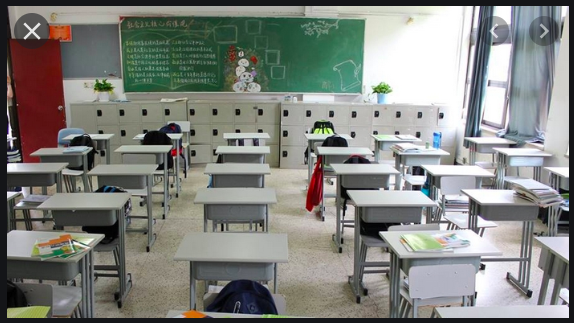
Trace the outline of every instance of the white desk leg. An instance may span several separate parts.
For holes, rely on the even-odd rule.
[[[56,174],[56,187],[57,193],[62,193],[62,186],[63,178],[62,171],[61,171]]]
[[[81,306],[82,315],[84,315],[90,319],[90,313],[88,304],[89,296],[88,284],[87,271],[87,254],[80,260],[79,264],[81,272],[81,276],[80,280],[82,285],[81,290],[82,295]]]
[[[106,155],[106,162],[109,166],[111,163],[111,148],[110,139],[106,140],[105,139]]]
[[[496,182],[496,189],[503,189],[504,185],[504,181],[506,165],[506,158],[503,154],[497,153],[498,159],[497,167]]]
[[[190,309],[196,310],[196,301],[195,292],[196,282],[193,276],[193,270],[192,272],[193,262],[190,262]]]
[[[343,225],[341,219],[342,219],[341,214],[341,189],[342,177],[341,175],[337,175],[336,200],[336,232],[334,236],[334,241],[339,253],[342,253],[342,248],[341,243],[342,245],[341,225]],[[343,205],[344,209],[345,205]]]
[[[551,273],[552,273],[555,256],[552,252],[548,252],[543,270],[543,276],[539,294],[538,303],[538,305],[544,305],[546,298],[547,291],[549,283]]]
[[[390,269],[389,302],[389,308],[390,318],[398,318],[399,314],[400,286],[400,261],[397,255],[392,251],[390,253]]]
[[[84,184],[84,192],[87,193],[92,191],[90,186],[89,183],[87,174],[88,172],[88,158],[87,154],[84,154],[82,158],[83,160],[83,172],[82,177]]]
[[[436,184],[439,180],[434,176],[429,174],[429,186],[429,197],[433,202],[437,202],[437,194]],[[433,223],[433,207],[427,207],[426,209],[426,213],[427,217],[426,222],[428,224]],[[440,222],[439,213],[438,208],[437,211],[437,222]]]
[[[278,269],[278,264],[276,263],[274,263],[274,294],[277,294],[278,287],[277,283]]]
[[[168,165],[168,161],[170,157],[170,153],[169,152],[164,155],[164,163],[163,161],[164,167],[164,210],[163,219],[166,219],[169,209],[169,182]]]
[[[560,292],[564,284],[564,280],[569,274],[569,265],[565,264],[564,262],[560,262],[558,269],[557,277],[556,277],[551,300],[551,305],[559,305],[560,299]]]
[[[356,208],[355,220],[354,229],[354,249],[353,272],[353,276],[349,278],[349,282],[357,304],[359,304],[361,300],[361,293],[362,295],[361,287],[361,283],[359,275],[360,271],[360,261],[361,263],[360,254],[360,246],[361,242],[360,231],[360,218],[364,208]]]
[[[117,211],[116,212],[118,219],[120,235],[119,258],[120,261],[119,266],[119,279],[120,283],[119,296],[117,300],[118,304],[118,308],[122,308],[123,303],[132,287],[132,278],[130,273],[127,273],[126,267],[125,234],[125,212],[123,208]]]
[[[374,159],[375,157],[375,161],[378,165],[380,158],[380,151],[379,140],[378,142],[375,138],[375,154]]]
[[[153,226],[154,222],[152,210],[152,194],[153,178],[153,174],[149,174],[151,175],[146,176],[147,180],[147,192],[146,203],[148,219],[148,245],[146,249],[147,252],[150,252],[151,248],[154,243],[156,239],[156,235],[153,231]]]
[[[90,288],[90,299],[91,317],[94,317],[95,298],[94,279],[95,281],[94,268],[94,254],[93,250],[90,250],[89,255],[89,272],[88,279],[89,277],[89,282],[88,284]]]
[[[396,175],[395,176],[395,190],[401,190],[401,183],[403,174],[403,170],[401,168],[401,159],[400,155],[395,153],[395,169],[400,173]]]
[[[324,221],[325,221],[325,206],[324,202],[325,194],[324,179],[325,179],[324,175],[325,167],[325,157],[324,155],[321,159],[322,173],[321,181],[321,185],[323,185],[322,195],[321,200],[321,206],[320,204],[321,210],[320,208],[321,220]]]
[[[308,140],[307,154],[308,158],[307,157],[308,169],[308,177],[307,184],[309,185],[312,174],[313,160],[311,156],[311,146],[313,145],[313,141],[312,140]]]

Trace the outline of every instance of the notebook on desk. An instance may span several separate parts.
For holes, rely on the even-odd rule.
[[[80,153],[88,150],[90,148],[86,146],[74,146],[72,147],[68,147],[63,150],[63,153],[67,154],[72,153]]]

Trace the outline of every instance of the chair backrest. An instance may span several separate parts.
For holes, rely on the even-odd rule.
[[[168,121],[167,124],[174,123],[180,126],[182,133],[186,133],[185,132],[189,133],[191,129],[191,122],[189,121]]]
[[[78,128],[64,128],[59,130],[58,135],[57,143],[59,147],[62,147],[68,145],[70,141],[68,140],[64,140],[62,139],[66,137],[74,134],[81,135],[85,133],[84,129]]]
[[[390,226],[387,231],[436,231],[440,230],[440,226],[438,222],[433,224],[426,224],[404,225],[398,225]]]
[[[473,189],[477,188],[476,185],[476,177],[472,176],[448,176],[444,177],[441,177],[440,182],[440,187],[442,195],[460,195],[462,189]]]
[[[53,297],[53,290],[52,285],[46,284],[22,283],[16,283],[17,286],[22,290],[26,297],[27,302],[31,306],[49,306],[50,310],[47,316],[48,318],[52,317]]]
[[[451,264],[447,265],[415,266],[410,268],[408,275],[409,294],[410,298],[425,299],[443,297],[454,297],[473,296],[475,293],[476,271],[476,267],[470,264]]]

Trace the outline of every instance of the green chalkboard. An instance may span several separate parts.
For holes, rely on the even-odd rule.
[[[365,20],[360,19],[288,18],[233,17],[127,17],[122,19],[120,26],[123,76],[125,92],[286,92],[329,93],[361,93],[362,86]]]

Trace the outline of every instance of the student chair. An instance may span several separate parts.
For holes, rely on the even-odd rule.
[[[60,318],[81,317],[80,304],[82,300],[82,291],[80,287],[66,286],[58,286],[46,284],[24,283],[15,283],[24,293],[29,304],[33,306],[50,306],[51,308],[47,317]]]
[[[183,136],[182,144],[183,150],[180,154],[184,161],[184,175],[187,179],[187,172],[189,169],[190,152],[189,149],[190,141],[191,125],[191,121],[168,121],[168,124],[174,123],[180,126]]]
[[[75,184],[78,177],[82,177],[84,171],[76,170],[72,170],[67,168],[62,171],[62,173],[65,187],[67,192],[76,192],[76,186]],[[85,133],[84,129],[78,128],[64,128],[59,130],[58,135],[58,147],[67,147],[70,142],[69,140],[62,139],[70,135],[81,135]],[[82,165],[68,165],[72,167],[80,166]]]
[[[447,306],[453,304],[461,304],[462,306],[473,305],[474,301],[476,278],[476,267],[470,264],[451,264],[449,265],[415,266],[410,268],[408,274],[408,281],[405,280],[401,286],[401,300],[399,314],[400,317],[407,318],[411,309],[413,318],[418,318],[418,308],[421,306]],[[435,315],[434,310],[431,319]]]

